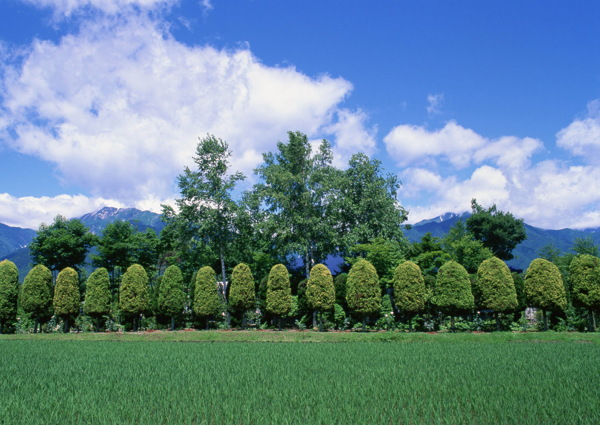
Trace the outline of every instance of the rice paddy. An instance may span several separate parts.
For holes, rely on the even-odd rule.
[[[332,343],[252,343],[246,342],[204,343],[134,340],[33,340],[0,339],[0,424],[422,424],[600,424],[600,352],[596,343],[557,342],[543,343],[485,342],[458,338],[454,343],[437,342],[433,339],[408,343],[363,341]]]

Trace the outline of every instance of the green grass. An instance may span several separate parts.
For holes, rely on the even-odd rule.
[[[120,336],[108,335],[122,340],[86,340],[107,335],[62,335],[63,340],[45,340],[41,334],[22,340],[5,337],[0,338],[0,424],[359,424],[363,423],[384,424],[600,424],[600,383],[599,353],[597,343],[533,343],[537,341],[553,341],[535,333],[536,339],[512,339],[526,343],[513,343],[494,334],[420,335],[420,339],[406,334],[384,333],[321,334],[313,332],[166,332]],[[355,338],[354,342],[329,343],[322,339],[320,344],[279,344],[266,342],[266,333],[270,340],[293,334],[332,338]],[[231,342],[226,344],[173,342],[165,339],[178,337],[183,341],[227,340],[230,335],[249,337],[257,334],[264,343]],[[379,343],[387,335],[404,337],[404,343]],[[579,340],[589,339],[589,335],[579,333]]]

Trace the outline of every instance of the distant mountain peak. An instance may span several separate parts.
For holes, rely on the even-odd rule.
[[[463,219],[469,217],[471,214],[468,212],[455,213],[453,212],[446,212],[436,217],[429,219],[421,220],[413,226],[420,226],[425,224],[434,223],[441,223],[449,221],[455,221],[458,219]]]

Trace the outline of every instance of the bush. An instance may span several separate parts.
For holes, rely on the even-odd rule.
[[[19,286],[18,277],[18,268],[14,263],[8,260],[4,260],[0,262],[0,333],[5,332],[6,325],[11,324],[16,320],[17,312]]]

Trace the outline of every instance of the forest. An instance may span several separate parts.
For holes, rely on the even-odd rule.
[[[459,221],[443,239],[426,234],[419,242],[409,243],[403,235],[408,212],[398,203],[397,194],[401,181],[381,168],[380,162],[359,153],[352,156],[345,169],[335,168],[330,144],[324,140],[316,147],[300,132],[290,132],[288,141],[278,143],[276,152],[264,154],[251,189],[240,193],[238,185],[246,176],[230,170],[228,143],[209,134],[199,140],[194,158],[195,169],[185,168],[177,180],[181,196],[174,205],[164,205],[162,217],[166,225],[159,236],[152,230],[139,232],[128,222],[118,221],[108,225],[99,235],[92,234],[79,220],[57,216],[51,225],[41,225],[30,247],[34,266],[21,283],[16,265],[7,260],[0,263],[0,330],[4,333],[149,330],[158,329],[277,329],[442,331],[559,330],[593,331],[600,304],[600,261],[597,248],[590,240],[578,240],[571,254],[561,254],[547,246],[525,271],[510,270],[504,261],[511,259],[514,248],[526,238],[523,221],[504,211],[472,201],[472,214],[464,221]],[[89,260],[93,267],[91,274],[84,266]]]

